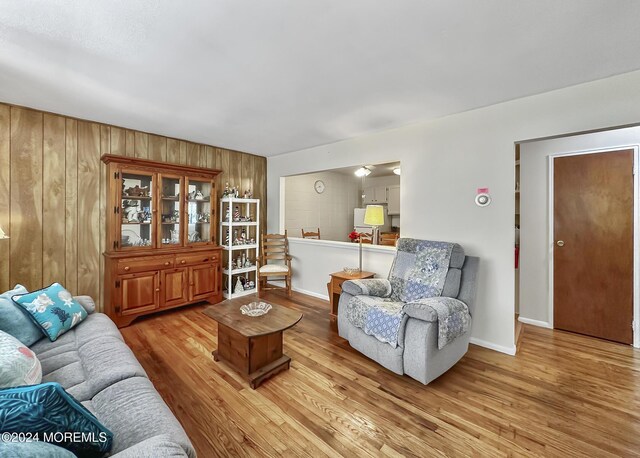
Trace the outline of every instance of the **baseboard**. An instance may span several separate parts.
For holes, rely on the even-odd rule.
[[[520,316],[519,318],[518,316],[518,321],[522,323],[540,327],[551,329],[553,329],[553,327],[548,322],[536,320],[531,319]]]
[[[470,339],[470,343],[490,349],[496,351],[507,354],[512,356],[516,354],[516,347],[515,345],[508,347],[489,342],[477,338],[471,337]]]
[[[328,301],[329,299],[328,295],[324,295],[300,288],[294,287],[292,285],[292,290],[296,292],[302,293],[310,296]]]

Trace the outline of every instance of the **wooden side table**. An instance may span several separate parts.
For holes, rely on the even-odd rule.
[[[329,283],[327,284],[331,307],[330,315],[332,320],[335,320],[337,316],[339,297],[342,292],[342,285],[345,281],[350,280],[373,278],[376,273],[364,271],[349,275],[343,271],[330,273],[331,278]]]

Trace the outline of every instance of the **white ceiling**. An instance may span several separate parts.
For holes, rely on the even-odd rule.
[[[393,169],[397,167],[401,167],[401,162],[390,162],[392,163],[376,164],[362,164],[354,166],[330,170],[329,171],[343,174],[347,176],[355,176],[355,171],[362,167],[362,166],[366,166],[372,173],[366,177],[369,178],[374,178],[390,176],[394,176]]]
[[[638,69],[640,65],[640,2],[632,0],[274,0],[202,0],[180,1],[134,0],[87,1],[67,0],[0,0],[0,100],[59,113],[264,155],[273,155],[450,114]]]

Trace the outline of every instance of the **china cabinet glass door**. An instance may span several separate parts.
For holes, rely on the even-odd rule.
[[[183,244],[183,236],[181,228],[182,220],[181,201],[181,197],[183,181],[181,177],[174,176],[162,175],[160,178],[160,207],[161,211],[160,234],[160,240],[161,246],[179,246]]]
[[[186,240],[187,244],[204,243],[210,243],[212,240],[211,216],[212,212],[212,182],[208,180],[188,179],[187,184],[186,215],[187,222]]]
[[[146,247],[152,247],[154,238],[153,203],[152,199],[153,191],[153,173],[124,170],[121,173],[121,194],[120,198],[121,204],[119,211],[121,216],[120,223],[120,248],[126,248],[133,247],[137,248]]]

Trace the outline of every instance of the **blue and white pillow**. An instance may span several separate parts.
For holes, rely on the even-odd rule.
[[[3,433],[29,433],[32,437],[38,434],[38,440],[45,441],[67,449],[79,456],[101,456],[112,448],[113,433],[106,428],[81,404],[64,390],[60,384],[53,382],[41,384],[0,390],[0,418],[2,422],[1,429]]]
[[[34,321],[43,331],[48,336],[51,341],[55,341],[58,337],[68,331],[87,317],[87,312],[73,297],[70,292],[65,289],[58,283],[54,283],[47,288],[29,293],[12,296],[12,300],[28,312]]]
[[[43,338],[44,334],[39,326],[34,323],[29,315],[22,308],[12,301],[12,296],[17,295],[27,294],[28,290],[23,286],[18,284],[13,289],[0,294],[0,330],[5,332],[11,335],[27,346],[31,346],[39,340]]]

